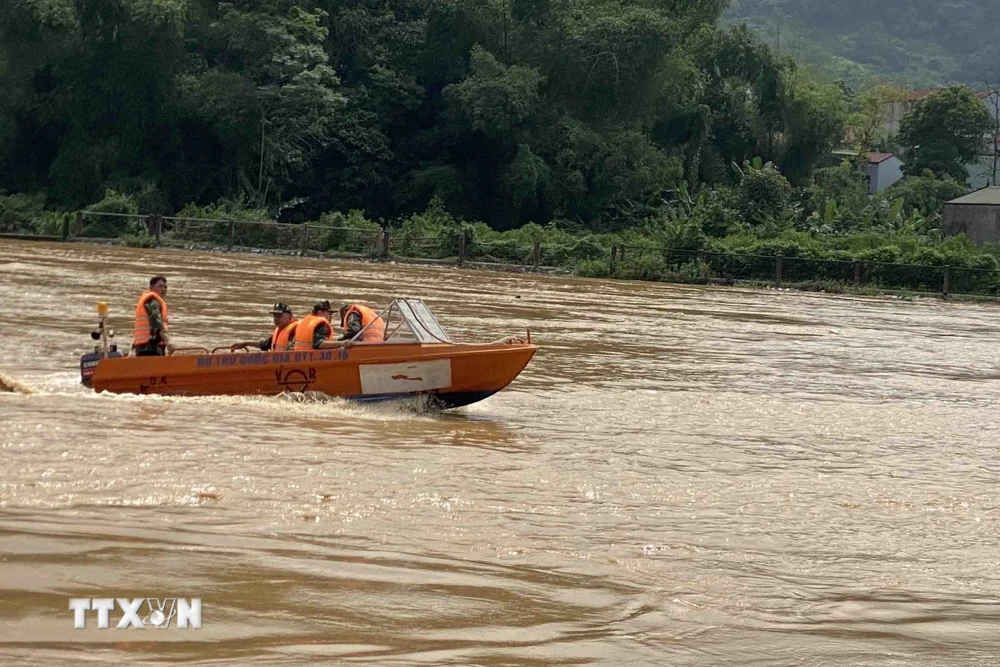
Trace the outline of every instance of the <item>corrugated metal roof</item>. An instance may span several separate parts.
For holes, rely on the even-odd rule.
[[[1000,206],[1000,186],[989,186],[947,202],[948,204],[971,205],[995,205]]]

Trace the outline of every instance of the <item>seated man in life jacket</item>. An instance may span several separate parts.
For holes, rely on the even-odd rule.
[[[298,323],[294,317],[291,309],[287,304],[279,302],[274,304],[271,310],[275,327],[270,336],[261,340],[236,343],[231,346],[231,351],[244,350],[250,347],[255,347],[263,351],[271,351],[282,352],[288,350],[292,344],[293,335]]]
[[[344,334],[337,340],[344,341],[352,341],[357,337],[358,342],[383,342],[385,338],[386,328],[385,320],[374,310],[359,303],[345,303],[339,308],[340,324]]]
[[[331,305],[329,301],[325,300],[314,305],[311,314],[302,318],[296,327],[293,336],[292,349],[296,351],[305,351],[340,347],[339,343],[332,341],[333,333],[333,326],[331,322]]]

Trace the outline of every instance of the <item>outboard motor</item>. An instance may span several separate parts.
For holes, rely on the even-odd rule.
[[[126,356],[117,350],[117,345],[112,342],[114,331],[106,327],[106,320],[108,312],[108,304],[104,302],[98,302],[97,308],[99,316],[98,328],[90,333],[91,338],[96,341],[100,341],[99,345],[94,345],[94,351],[83,355],[81,359],[81,383],[85,386],[90,387],[92,377],[101,359],[122,357]]]

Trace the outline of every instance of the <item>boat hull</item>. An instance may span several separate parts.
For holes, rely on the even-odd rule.
[[[536,346],[522,343],[473,345],[434,343],[358,343],[346,349],[297,352],[232,353],[209,355],[180,355],[161,357],[131,357],[101,359],[89,380],[94,390],[115,393],[191,396],[228,395],[276,395],[284,393],[318,392],[329,396],[367,402],[420,398],[430,408],[448,409],[480,401],[506,387],[525,367],[537,350]]]

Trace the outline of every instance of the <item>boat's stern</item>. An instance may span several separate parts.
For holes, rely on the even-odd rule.
[[[82,355],[80,361],[81,383],[87,387],[92,387],[92,378],[100,361],[107,358],[116,358],[126,356],[117,350],[117,345],[113,344],[114,331],[106,326],[106,320],[108,313],[108,306],[106,302],[98,302],[97,309],[99,316],[98,328],[90,333],[91,339],[101,344],[95,345],[93,351]]]
[[[101,360],[108,358],[118,358],[126,356],[116,350],[113,350],[106,353],[98,352],[93,352],[82,355],[80,361],[81,384],[92,389],[92,378]]]

